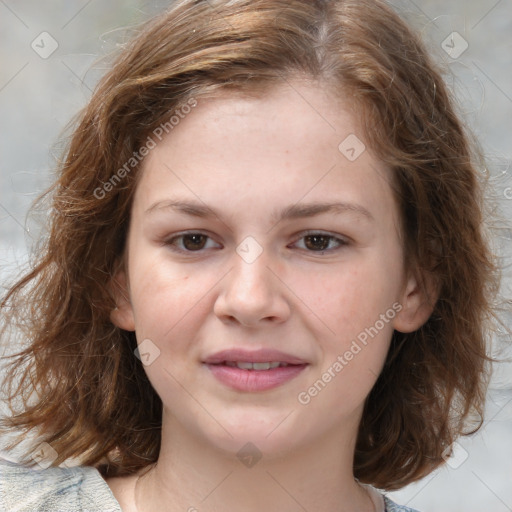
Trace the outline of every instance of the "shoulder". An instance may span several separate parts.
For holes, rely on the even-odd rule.
[[[30,468],[4,459],[0,457],[0,502],[2,506],[2,511],[31,512],[121,512],[121,509],[99,472],[95,468],[82,466],[73,468],[53,467],[45,469]]]
[[[396,504],[386,496],[384,496],[385,506],[385,511],[388,512],[418,512],[417,510],[404,506]]]

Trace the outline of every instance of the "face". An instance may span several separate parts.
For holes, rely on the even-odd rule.
[[[180,430],[212,445],[234,452],[250,440],[266,453],[277,453],[315,442],[338,442],[355,437],[364,402],[382,369],[394,329],[411,332],[427,319],[415,278],[405,273],[398,210],[389,182],[391,174],[371,154],[353,113],[318,84],[295,82],[258,98],[229,94],[201,101],[146,157],[133,203],[126,268],[116,276],[123,291],[112,319],[121,328],[135,331],[149,380],[164,403],[164,425]],[[276,369],[263,362],[282,363]]]

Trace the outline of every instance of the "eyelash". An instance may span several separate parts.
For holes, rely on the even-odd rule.
[[[317,231],[308,231],[303,233],[301,237],[297,240],[301,240],[313,236],[317,236],[329,239],[328,245],[330,245],[331,241],[335,241],[338,245],[337,247],[328,249],[315,250],[301,249],[307,252],[315,254],[316,253],[324,254],[326,252],[332,252],[340,249],[345,246],[349,245],[349,241],[344,238],[337,237],[333,235]],[[213,240],[209,236],[202,232],[192,231],[179,234],[172,237],[164,242],[164,245],[169,247],[174,252],[190,254],[204,252],[204,248],[194,251],[185,249],[177,248],[175,242],[177,240],[182,239],[187,236],[199,235],[200,236],[206,236],[209,240]]]

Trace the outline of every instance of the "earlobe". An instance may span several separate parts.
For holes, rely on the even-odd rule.
[[[110,318],[113,324],[122,329],[128,331],[135,331],[135,326],[133,310],[131,304],[128,284],[126,274],[124,270],[119,270],[112,279],[109,284],[109,287],[113,295],[117,307],[110,312]]]
[[[430,317],[434,309],[439,293],[437,289],[436,283],[433,275],[422,275],[421,280],[411,273],[408,279],[402,295],[400,303],[402,308],[395,318],[393,323],[394,329],[400,332],[407,333],[415,331],[421,327]]]

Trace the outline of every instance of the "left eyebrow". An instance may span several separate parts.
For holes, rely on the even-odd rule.
[[[356,213],[365,217],[369,220],[373,221],[375,220],[373,216],[366,208],[359,204],[342,202],[338,202],[334,203],[316,203],[296,204],[287,207],[277,214],[274,214],[274,219],[279,221],[284,220],[311,217],[326,213],[342,214],[345,213]]]
[[[273,213],[272,218],[273,222],[278,222],[284,220],[312,217],[322,214],[327,213],[341,214],[346,213],[355,213],[360,215],[370,221],[375,220],[372,214],[363,206],[355,203],[338,202],[334,203],[317,203],[295,204]],[[187,215],[203,218],[216,217],[220,219],[223,217],[216,210],[202,203],[194,201],[170,200],[163,200],[153,204],[145,211],[145,215],[157,211],[171,209]]]

